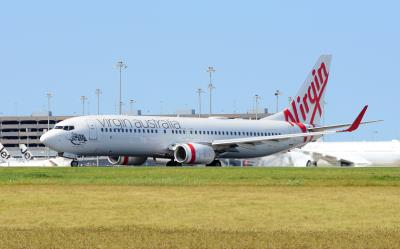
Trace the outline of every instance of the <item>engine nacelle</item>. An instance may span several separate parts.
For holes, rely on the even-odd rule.
[[[176,147],[174,152],[174,156],[175,160],[179,163],[196,164],[208,164],[214,161],[215,159],[215,152],[212,147],[206,145],[193,143],[189,143],[187,144],[181,144]]]
[[[110,156],[109,158],[108,156],[108,161],[113,165],[141,165],[145,163],[147,159],[147,157],[139,157],[121,156]]]

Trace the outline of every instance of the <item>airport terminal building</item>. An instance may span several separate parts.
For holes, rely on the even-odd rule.
[[[40,136],[49,129],[53,128],[55,124],[63,120],[72,117],[70,116],[4,116],[0,116],[0,141],[13,156],[20,156],[19,151],[19,144],[26,144],[31,151],[33,152],[34,156],[45,156],[47,151],[45,150],[44,146],[40,141]],[[55,152],[50,152],[51,154],[55,154]]]

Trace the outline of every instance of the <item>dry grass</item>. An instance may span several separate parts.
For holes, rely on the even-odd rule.
[[[51,169],[26,169],[29,176],[7,181],[3,174],[0,178],[0,248],[400,248],[400,189],[396,180],[398,173],[394,168],[392,176],[388,171],[376,169],[367,171],[331,171],[332,175],[325,171],[311,170],[283,170],[280,175],[275,171],[260,171],[262,176],[269,172],[269,179],[259,178],[248,170],[221,170],[218,178],[218,170],[199,169],[205,172],[192,169],[175,169],[171,171],[160,171],[167,181],[155,173],[150,177],[144,177],[147,170],[126,169],[122,171],[134,178],[135,174],[142,180],[125,178],[120,184],[116,184],[115,174],[123,174],[119,171],[81,169],[84,177],[71,178]],[[320,178],[340,178],[341,172],[344,176],[335,187],[332,180],[328,186]],[[354,174],[359,186],[351,182],[350,173]],[[201,172],[202,180],[192,172]],[[106,177],[103,172],[109,172],[112,177]],[[86,174],[87,170],[92,173],[90,178]],[[98,175],[102,182],[96,181]],[[137,180],[141,184],[133,184]]]

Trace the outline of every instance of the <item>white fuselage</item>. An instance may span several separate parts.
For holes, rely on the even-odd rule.
[[[171,158],[173,154],[172,149],[174,145],[188,143],[211,144],[214,140],[270,136],[284,134],[290,134],[302,132],[299,127],[284,121],[231,119],[205,118],[158,117],[140,116],[122,116],[103,115],[99,116],[87,116],[71,118],[58,123],[55,128],[43,135],[41,139],[51,148],[59,152],[85,156],[131,156],[160,157]],[[242,145],[230,148],[221,153],[217,153],[217,158],[248,158],[264,156],[298,147],[304,144],[304,138],[300,137],[282,140]]]

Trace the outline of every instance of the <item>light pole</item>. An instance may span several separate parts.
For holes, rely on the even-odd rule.
[[[136,101],[132,99],[130,101],[130,115],[133,115],[133,104],[137,102]]]
[[[101,89],[96,89],[95,94],[96,92],[97,98],[97,113],[99,116],[100,112],[100,96],[102,93]]]
[[[260,96],[256,94],[254,97],[255,101],[255,117],[257,121],[258,119],[258,107],[259,101],[261,98]]]
[[[200,88],[198,88],[196,92],[198,95],[198,106],[199,110],[198,108],[199,114],[199,118],[200,118],[202,113],[201,102],[201,96],[203,92],[204,94],[204,91]]]
[[[47,125],[47,131],[51,130],[50,129],[50,114],[51,110],[50,105],[50,101],[53,95],[52,93],[48,92],[46,95],[46,96],[48,100],[48,105],[47,118],[48,120]],[[48,146],[46,150],[47,158],[49,158],[49,150]]]
[[[82,114],[84,117],[85,113],[85,102],[88,98],[85,96],[81,96],[80,99],[82,102]]]
[[[215,88],[212,83],[212,75],[216,70],[211,66],[209,66],[207,71],[209,74],[209,83],[208,87],[209,91],[209,116],[213,115],[212,114],[212,90],[215,89]]]
[[[279,95],[283,95],[281,94],[283,93],[278,90],[275,90],[277,91],[273,94],[276,96],[276,114],[279,110]]]
[[[29,148],[29,130],[27,127],[26,129],[27,143],[27,148]]]
[[[48,132],[50,129],[50,111],[51,113],[50,105],[50,101],[53,96],[53,94],[49,92],[46,95],[46,96],[48,100],[48,106],[47,104],[48,109],[47,112],[48,116],[47,114],[48,120]]]
[[[119,115],[123,114],[122,113],[122,71],[123,69],[127,69],[128,66],[122,61],[118,61],[116,65],[117,68],[119,68]]]

